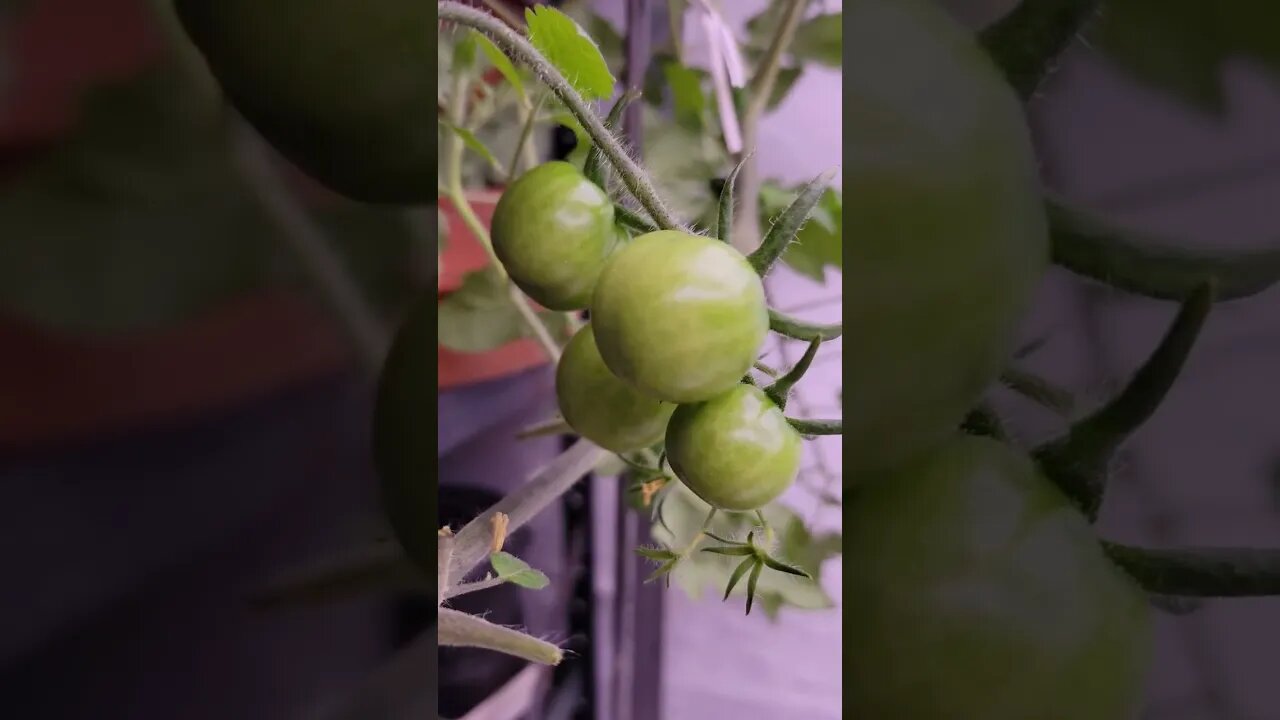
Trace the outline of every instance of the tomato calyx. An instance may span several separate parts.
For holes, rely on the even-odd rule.
[[[730,540],[705,531],[705,535],[724,544],[716,547],[703,548],[702,551],[728,556],[744,558],[731,574],[722,599],[726,601],[744,574],[748,576],[746,607],[745,614],[749,615],[753,605],[759,578],[765,567],[788,574],[813,580],[810,574],[799,568],[785,563],[772,556],[766,549],[755,542],[755,530],[749,532],[744,543]],[[771,529],[766,523],[763,528],[767,536],[772,537]],[[763,524],[763,515],[759,516]]]
[[[637,553],[650,560],[656,562],[658,566],[645,582],[663,579],[669,588],[671,575],[680,562],[689,557],[703,540],[708,538],[722,544],[717,546],[701,548],[701,551],[731,557],[742,557],[741,561],[729,577],[723,596],[726,602],[743,577],[747,577],[747,594],[745,614],[749,615],[756,599],[759,578],[766,567],[773,570],[813,581],[812,575],[802,569],[776,558],[768,549],[775,541],[774,533],[761,511],[754,511],[760,526],[748,532],[745,541],[737,541],[713,533],[708,529],[719,510],[712,508],[708,514],[701,529],[686,547],[678,551],[663,547],[637,547]],[[765,543],[761,544],[756,541],[757,532],[764,533]],[[670,484],[663,482],[664,488]]]

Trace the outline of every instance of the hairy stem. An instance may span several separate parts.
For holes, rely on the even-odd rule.
[[[560,354],[560,346],[553,338],[524,295],[509,281],[504,268],[494,252],[491,239],[488,230],[476,215],[463,187],[461,169],[465,145],[458,133],[451,133],[447,136],[444,156],[446,183],[445,188],[448,198],[469,230],[485,251],[493,271],[503,278],[510,299],[525,324],[553,362],[558,361]],[[448,120],[456,126],[461,126],[465,118],[467,78],[465,73],[458,73],[455,77],[448,105]]]
[[[593,141],[599,146],[633,195],[662,229],[678,229],[682,226],[668,208],[646,173],[604,125],[602,120],[555,67],[548,61],[523,37],[489,15],[462,4],[448,0],[438,2],[438,19],[469,26],[485,34],[500,48],[515,60],[531,68],[576,117]]]
[[[535,104],[519,106],[522,119],[522,129],[506,173],[507,182],[513,182],[518,176],[522,159],[526,169],[532,166],[537,162],[530,141],[533,129],[536,124],[539,112],[546,98],[545,94],[540,94]]]
[[[482,648],[495,651],[544,665],[557,665],[563,659],[563,651],[557,646],[514,629],[495,624],[473,615],[442,607],[438,611],[438,644],[442,646]]]
[[[475,518],[460,530],[456,537],[450,575],[456,581],[460,580],[489,555],[492,534],[491,519],[495,513],[502,512],[508,516],[508,532],[514,532],[566,492],[610,453],[585,440],[579,440],[565,452],[558,456],[526,483]]]
[[[1102,5],[1101,0],[1022,0],[1012,11],[980,33],[980,41],[1022,99],[1029,99],[1052,70],[1054,61],[1071,43]]]

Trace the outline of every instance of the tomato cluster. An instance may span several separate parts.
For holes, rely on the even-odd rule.
[[[617,245],[612,205],[606,194],[570,164],[556,161],[529,170],[506,190],[495,211],[492,233],[495,252],[515,284],[540,304],[559,310],[590,310],[591,320],[568,344],[557,367],[556,390],[563,418],[577,433],[618,454],[642,449],[664,440],[670,467],[684,483],[715,508],[753,511],[779,496],[798,473],[800,438],[779,409],[760,389],[742,383],[768,334],[769,322],[762,280],[744,256],[722,241],[681,231],[655,231]]]

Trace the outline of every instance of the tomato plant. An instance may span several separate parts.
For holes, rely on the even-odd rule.
[[[750,369],[767,334],[769,324],[762,282],[743,256],[728,245],[713,239],[678,231],[661,231],[638,236],[616,253],[602,271],[591,306],[597,342],[606,365],[621,378],[656,398],[680,403],[705,401],[733,388]]]
[[[667,58],[651,69],[669,85],[676,120],[654,138],[681,162],[637,161],[589,102],[608,98],[616,83],[596,42],[568,17],[546,6],[527,12],[522,33],[474,7],[438,0],[438,19],[470,34],[454,48],[452,90],[437,112],[447,151],[439,185],[492,258],[486,283],[472,283],[476,307],[503,306],[504,340],[515,323],[557,361],[557,393],[565,427],[584,437],[523,486],[458,530],[434,527],[430,463],[416,434],[428,401],[417,368],[426,336],[419,312],[405,319],[383,369],[375,420],[375,453],[396,537],[420,567],[435,548],[439,643],[489,648],[541,663],[561,662],[560,647],[448,607],[451,598],[505,581],[540,588],[545,578],[500,550],[506,534],[554,501],[592,468],[621,467],[629,500],[652,516],[658,546],[637,549],[658,565],[652,578],[715,579],[775,612],[782,603],[825,608],[816,572],[833,545],[852,555],[847,686],[854,712],[868,717],[1123,718],[1136,707],[1149,652],[1150,606],[1171,597],[1280,594],[1280,552],[1136,548],[1100,539],[1093,529],[1115,451],[1157,408],[1176,378],[1216,297],[1243,298],[1280,278],[1276,254],[1198,255],[1125,234],[1041,191],[1022,105],[1091,12],[1057,3],[1024,3],[975,37],[927,0],[850,3],[853,63],[847,76],[850,208],[825,174],[791,192],[762,186],[750,157],[759,116],[801,71],[782,55],[832,59],[833,18],[803,20],[804,2],[780,0],[747,25],[755,77],[733,79],[734,58],[710,78]],[[267,12],[238,1],[215,7],[182,0],[184,21],[232,98],[265,133],[312,173],[355,196],[403,186],[404,177],[350,137],[385,137],[358,120],[410,118],[389,94],[372,99],[329,81],[342,75],[308,45],[317,37],[342,49],[349,33],[324,12],[268,72],[256,73],[263,33],[304,27],[292,3]],[[1059,436],[1034,448],[1021,448],[983,396],[997,379],[1041,403],[1056,395],[1032,377],[1010,375],[1019,325],[1050,259],[1078,274],[1182,306],[1161,344],[1120,393],[1083,418],[1066,414]],[[845,326],[810,324],[768,306],[762,280],[779,260],[818,280],[844,260],[851,256],[849,398],[853,465],[845,479],[848,536],[820,543],[775,502],[797,476],[803,441],[819,434],[845,435],[844,419],[787,416],[787,397],[825,342],[845,333]],[[515,177],[544,108],[579,139],[571,163],[541,164],[509,184],[489,234],[462,194],[461,157],[469,149],[505,180]],[[498,75],[512,88],[522,130],[505,169],[479,135]],[[384,25],[381,4],[353,33],[367,47],[352,73],[386,62],[395,26],[417,33],[426,23],[407,11]],[[757,358],[770,331],[810,343],[802,360],[775,373]],[[554,311],[590,309],[590,321],[562,348],[559,328],[579,326],[578,315],[536,313],[530,299]],[[344,111],[299,118],[301,106],[331,107],[336,91]],[[475,583],[460,580],[487,557],[495,574]],[[398,148],[420,172],[413,136]],[[294,87],[282,79],[329,70]],[[290,123],[300,139],[283,138],[273,129]],[[615,219],[639,235],[619,241]],[[498,73],[480,73],[477,48]],[[758,204],[766,207],[767,230],[756,228]],[[844,243],[843,217],[857,229]],[[777,378],[763,388],[756,371]],[[681,205],[666,200],[678,186]]]
[[[329,187],[358,200],[403,204],[424,204],[435,198],[436,139],[424,119],[435,102],[433,80],[422,70],[434,64],[436,44],[424,30],[436,21],[434,8],[415,0],[328,0],[319,3],[302,0],[262,3],[251,0],[175,0],[180,20],[226,93],[247,119],[288,158]]]
[[[602,267],[615,248],[618,238],[614,223],[613,204],[607,195],[571,164],[553,160],[529,170],[505,190],[494,212],[491,231],[494,251],[515,284],[540,305],[553,310],[579,310],[588,306]]]
[[[845,553],[851,568],[845,600],[845,668],[854,682],[846,684],[845,711],[860,717],[891,717],[915,720],[967,717],[1001,720],[1047,717],[1127,720],[1136,709],[1150,652],[1150,609],[1143,591],[1104,554],[1089,523],[1024,454],[989,438],[960,438],[859,486],[845,500]]]
[[[565,348],[556,371],[556,393],[560,409],[568,425],[577,433],[606,449],[618,453],[634,451],[649,447],[661,440],[675,406],[644,395],[612,374],[605,365],[596,346],[591,324],[578,331]]]
[[[758,387],[740,384],[731,390],[703,403],[680,405],[672,417],[665,436],[667,457],[677,477],[691,490],[713,507],[733,511],[756,510],[775,499],[791,485],[800,469],[801,437],[788,423],[782,411]]]

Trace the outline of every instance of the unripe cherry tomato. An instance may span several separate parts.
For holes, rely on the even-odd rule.
[[[801,437],[790,425],[780,409],[757,387],[739,383],[731,390],[706,402],[678,406],[668,425],[666,435],[667,459],[678,478],[692,491],[713,507],[733,511],[746,511],[758,509],[782,494],[796,478],[801,460]]]
[[[677,231],[659,231],[638,236],[616,252],[602,272],[590,307],[597,345],[606,364],[615,375],[656,398],[679,403],[706,401],[735,387],[751,367],[768,331],[768,315],[762,282],[745,258],[729,245],[709,238]]]

